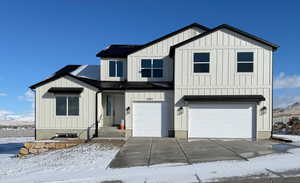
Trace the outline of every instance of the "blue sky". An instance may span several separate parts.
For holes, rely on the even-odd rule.
[[[32,113],[32,96],[28,90],[29,86],[43,79],[60,68],[68,64],[98,64],[99,60],[95,56],[96,52],[110,44],[119,43],[139,44],[147,42],[191,23],[196,22],[211,27],[226,23],[237,27],[280,45],[279,50],[274,55],[274,77],[278,79],[276,86],[282,88],[274,90],[276,105],[283,105],[300,99],[300,75],[299,71],[300,65],[299,54],[300,30],[300,1],[294,1],[220,1],[188,0],[190,1],[160,0],[139,1],[127,0],[118,1],[112,0],[108,1],[60,0],[43,1],[23,0],[18,1],[10,0],[1,0],[0,5],[0,58],[2,65],[0,75],[0,117],[4,115],[26,116]]]

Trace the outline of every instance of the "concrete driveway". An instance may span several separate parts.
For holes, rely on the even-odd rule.
[[[212,139],[186,140],[180,140],[173,138],[129,138],[113,160],[111,162],[109,166],[111,168],[121,168],[137,166],[149,166],[157,164],[166,164],[171,163],[188,164],[226,160],[239,160],[246,161],[250,158],[273,153],[281,153],[291,148],[295,148],[294,146],[266,140],[266,141],[235,140],[216,140]]]

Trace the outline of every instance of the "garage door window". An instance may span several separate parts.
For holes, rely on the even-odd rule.
[[[210,53],[194,53],[194,61],[193,59],[194,65],[194,73],[209,73],[210,57]]]

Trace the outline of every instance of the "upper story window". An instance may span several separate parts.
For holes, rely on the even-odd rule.
[[[194,53],[194,58],[193,63],[194,73],[209,73],[210,57],[210,53]]]
[[[109,77],[123,77],[123,61],[109,61]]]
[[[161,59],[142,59],[141,62],[141,77],[152,78],[159,78],[163,77],[163,60]]]
[[[253,72],[253,63],[254,59],[253,52],[238,52],[237,55],[237,72]]]
[[[56,96],[56,115],[59,116],[78,116],[79,114],[79,96]]]

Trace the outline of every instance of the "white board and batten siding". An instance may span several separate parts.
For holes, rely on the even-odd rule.
[[[204,32],[204,31],[200,29],[195,27],[196,28],[191,28],[184,31],[168,38],[138,51],[129,55],[128,58],[128,76],[127,74],[128,81],[172,81],[173,79],[173,61],[172,59],[168,57],[170,48],[171,46],[188,39],[197,35]],[[142,78],[141,75],[141,59],[163,59],[163,77],[161,78]]]
[[[177,48],[175,52],[175,105],[185,95],[262,95],[267,99],[257,106],[257,131],[271,131],[272,117],[272,49],[267,46],[228,30],[222,29]],[[254,73],[237,73],[237,52],[254,52]],[[193,73],[193,54],[198,52],[210,52],[210,73]],[[187,117],[188,108],[184,107],[184,113],[180,115],[175,114],[175,130],[188,130]],[[260,114],[260,110],[264,105],[267,109],[265,114]],[[175,106],[175,110],[176,112],[179,106]]]
[[[161,103],[165,109],[161,111],[166,114],[167,118],[163,121],[161,122],[167,124],[167,128],[169,129],[173,129],[173,109],[174,104],[173,103],[174,99],[173,95],[173,91],[159,91],[147,90],[145,91],[126,91],[125,94],[125,109],[130,108],[129,112],[125,112],[125,123],[126,129],[128,129],[132,130],[133,128],[133,124],[134,107],[135,107],[139,106],[135,104],[145,104],[145,106],[149,103]],[[140,111],[135,111],[138,112]]]
[[[96,88],[93,87],[74,79],[70,77],[66,76],[55,80],[41,86],[36,89],[36,129],[86,129],[90,126],[95,122],[95,104]],[[51,93],[47,92],[51,87],[83,87],[84,89],[79,98],[79,116],[56,116],[56,102],[55,95]],[[101,106],[101,100],[99,100],[97,105]]]

